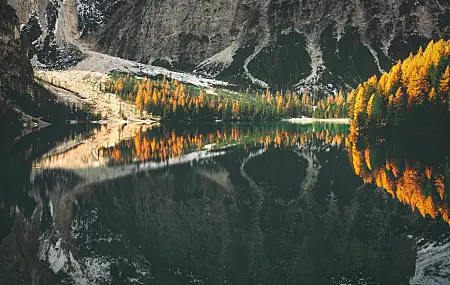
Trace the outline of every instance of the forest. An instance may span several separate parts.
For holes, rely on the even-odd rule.
[[[399,129],[406,125],[410,126],[409,130],[439,129],[446,126],[449,115],[450,66],[450,41],[441,40],[437,42],[431,41],[424,51],[421,47],[415,56],[411,53],[409,57],[402,61],[398,61],[389,72],[383,73],[379,80],[375,75],[347,94],[347,101],[352,131],[371,130],[392,127]]]
[[[380,78],[373,76],[350,92],[337,92],[333,95],[322,98],[306,93],[301,94],[296,92],[280,91],[273,93],[269,90],[257,92],[237,92],[215,89],[203,89],[164,77],[160,79],[141,78],[127,74],[113,74],[108,82],[100,86],[102,91],[115,94],[124,100],[134,102],[140,111],[150,113],[165,119],[190,120],[275,120],[300,117],[304,116],[323,119],[350,117],[352,131],[381,129],[388,127],[400,127],[406,125],[414,125],[416,129],[438,129],[444,126],[449,116],[450,66],[450,41],[441,40],[437,42],[431,41],[425,49],[420,48],[416,55],[411,54],[403,61],[399,60],[389,71],[382,74]]]
[[[112,93],[124,100],[134,102],[140,111],[150,113],[165,119],[190,120],[224,120],[228,121],[249,120],[275,120],[300,117],[329,118],[342,118],[347,116],[347,101],[343,91],[323,99],[318,99],[307,93],[300,94],[288,91],[284,93],[279,91],[274,94],[268,89],[260,93],[243,92],[236,92],[221,90],[206,90],[179,82],[173,79],[168,79],[165,75],[162,79],[154,80],[146,77],[140,78],[125,74],[114,74],[109,82],[100,86],[102,91]]]

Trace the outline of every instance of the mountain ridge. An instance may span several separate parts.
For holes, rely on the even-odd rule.
[[[356,83],[390,68],[397,59],[406,57],[409,53],[430,40],[444,37],[450,33],[450,4],[441,0],[426,1],[392,0],[363,1],[355,0],[345,2],[337,1],[262,0],[204,1],[189,2],[160,0],[119,0],[115,1],[93,0],[74,1],[42,0],[36,1],[34,7],[24,5],[27,1],[10,0],[11,4],[18,10],[25,27],[30,24],[31,15],[37,10],[42,11],[51,6],[57,6],[57,21],[45,32],[35,44],[38,50],[52,50],[55,63],[64,55],[72,57],[72,62],[67,60],[63,67],[75,64],[81,56],[74,43],[78,41],[89,44],[97,51],[142,63],[149,63],[176,70],[197,73],[234,83],[244,87],[251,86],[265,88],[311,90],[318,89],[330,91],[344,87],[355,87]],[[34,14],[40,23],[49,21],[43,18],[48,12]],[[51,66],[44,55],[37,61]]]

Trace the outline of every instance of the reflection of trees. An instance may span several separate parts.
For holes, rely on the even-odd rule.
[[[179,157],[186,153],[207,148],[218,148],[233,144],[238,144],[249,145],[267,148],[272,147],[278,148],[283,147],[315,145],[320,145],[324,144],[329,145],[341,146],[345,139],[345,131],[342,129],[331,129],[324,128],[301,130],[284,129],[283,127],[274,126],[271,128],[262,129],[249,127],[239,127],[227,126],[212,130],[196,131],[190,131],[164,130],[162,133],[149,131],[145,131],[137,132],[133,139],[124,141],[114,147],[101,148],[99,151],[99,157],[107,157],[116,163],[129,163],[133,161],[164,161]]]
[[[254,174],[251,164],[258,165],[270,149],[253,156],[244,151],[216,159],[205,165],[197,164],[172,167],[169,171],[153,172],[119,179],[97,185],[95,191],[86,191],[85,201],[95,207],[103,210],[102,223],[114,232],[120,233],[135,246],[140,247],[151,263],[167,268],[183,268],[211,284],[221,284],[225,280],[232,284],[328,284],[331,278],[342,276],[356,279],[374,275],[378,282],[405,282],[414,272],[414,241],[397,232],[393,221],[396,215],[395,202],[387,202],[380,193],[366,188],[355,191],[348,185],[353,198],[347,203],[340,202],[338,197],[332,195],[322,202],[317,196],[319,178],[306,183],[300,179],[298,186],[300,194],[288,203],[280,203]],[[329,157],[343,155],[339,152],[331,151]],[[273,167],[280,167],[281,161],[272,161]],[[327,171],[329,164],[324,164],[319,171]],[[321,164],[317,157],[310,163]],[[311,171],[320,167],[310,165]],[[171,284],[184,283],[178,279]],[[304,177],[317,176],[315,172]],[[377,203],[367,204],[369,200]],[[207,169],[208,175],[203,174]]]
[[[265,252],[272,267],[282,270],[277,274],[271,273],[273,278],[277,278],[279,284],[329,284],[330,279],[344,276],[348,278],[372,277],[375,285],[379,282],[389,284],[403,284],[413,272],[414,251],[412,247],[413,242],[396,231],[395,218],[397,211],[394,203],[386,201],[383,196],[366,186],[354,190],[357,186],[345,178],[340,181],[331,181],[329,175],[339,168],[345,160],[338,160],[333,162],[329,159],[338,153],[334,151],[328,156],[319,156],[305,149],[297,154],[306,160],[307,166],[303,181],[297,186],[301,193],[292,200],[280,203],[279,199],[275,199],[276,193],[269,192],[266,185],[263,206],[261,210],[261,227],[265,237]],[[346,187],[344,192],[351,197],[350,202],[344,202],[344,198],[336,195],[343,182]],[[260,170],[257,166],[261,162],[255,162],[254,169],[249,171],[254,177]],[[334,179],[338,180],[346,176],[343,168]],[[277,163],[273,160],[273,169],[279,168],[286,160]],[[354,284],[347,278],[349,284]]]
[[[410,206],[414,210],[418,210],[423,217],[429,216],[435,218],[440,215],[446,222],[450,224],[447,196],[445,190],[449,184],[449,170],[448,161],[445,155],[440,155],[440,159],[431,162],[429,158],[425,160],[418,160],[408,156],[408,154],[397,151],[400,148],[393,148],[393,144],[386,144],[384,140],[378,140],[378,142],[366,143],[359,141],[356,136],[350,135],[346,142],[350,160],[352,164],[355,174],[361,177],[365,183],[373,183],[380,187],[384,188],[388,193],[401,202]],[[417,148],[416,151],[426,152],[432,152],[429,145],[423,145],[423,148]]]
[[[315,133],[326,135],[326,130],[310,130],[302,148],[284,148],[283,140],[277,148],[258,143],[232,149],[225,155],[211,159],[149,171],[138,172],[94,184],[80,184],[71,171],[49,169],[35,176],[34,190],[42,196],[37,214],[32,217],[33,225],[45,233],[45,238],[38,242],[39,230],[33,236],[23,222],[14,226],[14,230],[36,241],[22,243],[21,247],[33,253],[34,262],[48,268],[48,260],[37,260],[36,248],[53,249],[61,238],[60,251],[80,263],[84,276],[91,276],[89,263],[82,263],[89,257],[102,256],[104,260],[113,260],[111,267],[104,268],[104,274],[112,278],[111,284],[127,284],[129,277],[137,277],[144,285],[155,281],[167,284],[186,284],[195,280],[210,284],[327,284],[344,277],[353,281],[370,277],[376,282],[384,284],[404,284],[414,273],[415,240],[406,238],[402,230],[405,222],[395,202],[385,198],[381,191],[374,191],[368,184],[358,189],[360,179],[348,180],[353,170],[341,167],[346,161],[345,153],[336,148],[318,148],[324,143]],[[289,185],[295,193],[285,202],[278,198],[282,195],[269,188],[275,185],[281,193],[284,185]],[[70,259],[58,274],[69,280],[76,263]],[[296,170],[283,177],[290,182],[283,185],[276,177],[283,169]],[[139,266],[151,272],[144,279],[136,273]],[[260,178],[273,171],[269,186]],[[239,132],[243,138],[250,137],[243,127]],[[377,160],[370,156],[372,167],[377,166]],[[39,269],[35,275],[46,275],[46,271]],[[53,214],[49,213],[49,199],[52,204]],[[339,192],[340,185],[345,185],[345,191]],[[54,280],[49,277],[41,276],[41,280]],[[269,165],[266,173],[261,165]],[[39,210],[45,214],[41,222]],[[49,252],[44,257],[49,259]]]

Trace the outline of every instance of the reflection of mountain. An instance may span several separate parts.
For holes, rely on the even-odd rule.
[[[445,239],[434,242],[426,242],[420,243],[418,247],[415,276],[410,281],[410,285],[420,285],[424,284],[431,285],[435,285],[448,284],[450,277],[450,240],[448,236]]]
[[[243,284],[261,282],[281,284],[308,284],[329,283],[321,278],[330,279],[340,274],[353,279],[355,272],[367,271],[362,278],[374,275],[381,276],[381,272],[396,280],[407,280],[404,276],[394,276],[400,272],[412,276],[414,267],[412,262],[414,254],[412,242],[404,237],[389,237],[389,233],[393,230],[387,205],[382,203],[384,211],[376,206],[362,210],[363,191],[358,193],[348,205],[339,205],[337,199],[326,199],[321,203],[317,202],[324,193],[314,193],[316,184],[301,191],[302,177],[291,177],[292,184],[298,186],[291,191],[297,193],[284,203],[270,192],[254,174],[255,166],[250,159],[244,167],[244,177],[239,169],[239,157],[247,157],[244,151],[221,157],[206,165],[179,166],[164,173],[144,174],[108,182],[93,191],[89,197],[81,198],[86,208],[103,209],[104,216],[98,218],[100,223],[116,234],[122,233],[125,240],[129,239],[131,244],[141,249],[152,265],[156,279],[169,278],[171,284],[184,284],[190,280],[189,274],[207,284],[219,284],[225,280],[230,284]],[[226,182],[220,184],[198,173],[205,169],[215,169],[209,172],[221,177],[227,177],[234,187],[225,189]],[[373,229],[364,229],[361,236],[354,235],[361,221],[369,223],[379,219],[385,220]],[[402,253],[393,255],[394,261],[384,264],[377,262],[388,258],[382,247],[391,247],[390,242],[397,244],[393,249]],[[283,150],[269,150],[255,155],[253,159],[269,159],[264,157],[273,151],[278,152]],[[272,161],[272,166],[268,171],[278,168],[284,160]],[[362,219],[355,214],[361,211],[367,214]],[[402,256],[405,260],[395,260],[395,256]],[[180,271],[180,276],[169,271]],[[365,251],[368,256],[359,256]],[[341,153],[341,160],[345,158]]]
[[[358,143],[354,136],[349,136],[347,143],[349,155],[355,174],[361,177],[365,183],[374,183],[379,187],[383,187],[390,194],[404,204],[410,205],[413,210],[418,210],[423,217],[428,216],[434,218],[441,216],[446,222],[450,224],[449,210],[448,205],[448,190],[450,178],[450,170],[448,162],[448,157],[443,153],[439,153],[440,159],[432,159],[431,155],[425,160],[419,160],[409,156],[407,152],[401,152],[400,149],[407,148],[406,145],[398,145],[388,144],[384,142],[372,143],[366,143],[362,148],[358,147]],[[417,151],[431,153],[435,151],[434,146],[424,145],[423,148],[416,148]]]
[[[437,238],[429,235],[432,229],[440,234],[448,232],[441,224],[428,224],[409,209],[370,185],[363,185],[348,164],[345,150],[326,143],[326,130],[318,130],[318,126],[299,127],[239,126],[239,141],[226,142],[227,148],[219,150],[222,155],[151,170],[141,169],[132,173],[87,184],[77,168],[71,169],[52,168],[35,170],[28,194],[36,203],[29,218],[24,217],[19,210],[11,231],[0,245],[0,281],[7,280],[6,284],[31,284],[32,277],[39,284],[331,284],[406,284],[414,274],[417,239],[408,236],[420,236],[424,248]],[[162,127],[140,132],[138,136],[165,138],[167,134],[183,137],[213,133],[213,141],[207,134],[203,147],[215,143],[218,149],[223,141],[217,142],[217,127],[192,126],[182,129]],[[426,253],[421,249],[415,279],[425,283],[444,271],[432,272],[429,268],[445,268],[445,248],[434,246],[436,254]],[[283,131],[290,135],[297,133],[309,133],[303,145],[299,138],[292,144],[273,147]],[[259,142],[258,129],[273,135],[269,147]],[[127,164],[111,165],[117,173],[127,168]],[[328,128],[330,142],[339,133]],[[220,134],[230,134],[232,130],[221,126]],[[21,281],[10,281],[23,269]],[[150,162],[159,163],[150,157],[149,161],[137,162],[138,167]],[[115,145],[133,145],[134,138]],[[194,145],[193,152],[182,154],[178,159],[199,151]],[[433,256],[433,261],[422,262],[426,256]],[[5,248],[9,256],[2,255]],[[20,266],[24,260],[28,266]],[[215,150],[200,150],[215,153]]]
[[[64,128],[49,127],[23,137],[12,145],[5,145],[1,144],[2,148],[0,155],[0,275],[0,284],[31,284],[31,277],[35,284],[57,284],[59,279],[55,275],[46,265],[36,260],[36,251],[39,246],[39,229],[46,226],[48,221],[42,213],[41,202],[39,190],[36,197],[29,192],[30,184],[30,177],[32,161],[56,145],[57,142],[69,137],[77,137],[80,133],[87,135],[90,131],[91,126],[72,126]],[[40,272],[32,277],[33,272]],[[42,187],[43,195],[46,187]],[[53,184],[49,181],[48,187]],[[49,198],[45,198],[45,204]]]
[[[120,125],[104,126],[100,129],[95,130],[89,137],[79,137],[65,142],[59,145],[43,156],[34,164],[34,168],[57,168],[76,169],[102,166],[108,163],[110,159],[107,157],[100,156],[98,152],[101,148],[113,146],[124,140],[131,138],[137,133],[151,129],[152,125],[130,124],[132,125]]]
[[[248,153],[241,147],[231,153],[206,162],[175,166],[168,169],[124,177],[88,187],[74,197],[74,218],[65,222],[69,225],[46,230],[39,252],[41,257],[51,268],[74,279],[79,275],[78,266],[95,283],[112,279],[116,282],[133,283],[123,276],[130,276],[140,282],[151,283],[150,277],[171,284],[184,284],[197,280],[205,284],[219,284],[225,280],[230,284],[261,282],[284,284],[301,283],[327,284],[332,278],[361,278],[369,280],[387,274],[390,280],[405,280],[413,274],[413,241],[401,235],[389,236],[395,229],[392,219],[392,205],[384,203],[380,192],[353,191],[353,198],[341,204],[335,196],[327,197],[329,191],[338,192],[333,185],[358,183],[356,178],[351,181],[335,176],[319,188],[316,181],[346,160],[345,153],[338,151],[323,152],[322,158],[306,160],[288,150],[272,149]],[[267,173],[278,171],[286,163],[285,167],[299,167],[298,172],[305,174],[293,177],[285,176],[286,184],[277,184],[276,179],[262,180],[258,173],[260,164],[265,164]],[[69,208],[60,206],[61,200],[54,200],[65,187],[49,189],[55,222]],[[291,192],[295,195],[277,195],[267,183],[273,181],[281,193]],[[369,199],[377,199],[381,202],[366,208],[365,202]],[[101,264],[101,270],[87,267],[94,260]],[[371,223],[374,228],[360,228],[359,223]],[[115,266],[125,273],[121,276],[114,276]],[[318,179],[305,183],[306,177],[310,177],[316,173]],[[392,262],[384,264],[379,261],[392,258]],[[311,157],[310,150],[304,149],[305,155]],[[391,250],[401,252],[390,257]],[[283,156],[293,155],[291,160]],[[49,176],[41,182],[49,181]]]
[[[345,126],[336,126],[330,127],[325,124],[318,124],[306,126],[286,125],[224,125],[195,128],[191,126],[155,128],[151,126],[134,125],[105,127],[95,132],[92,136],[67,141],[40,158],[34,164],[32,176],[38,175],[46,169],[70,169],[83,180],[82,184],[86,185],[120,177],[147,170],[163,168],[173,165],[186,163],[222,155],[225,153],[224,148],[234,145],[250,146],[269,148],[292,147],[296,146],[311,147],[340,146],[345,139]]]

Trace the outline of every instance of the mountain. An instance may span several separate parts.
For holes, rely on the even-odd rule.
[[[27,52],[26,47],[21,39],[20,31],[19,20],[15,14],[13,8],[6,3],[6,0],[0,0],[0,75],[0,86],[4,89],[13,90],[19,92],[26,92],[27,87],[32,83],[33,73],[31,65],[26,56]]]
[[[91,115],[88,111],[77,108],[68,100],[49,91],[41,84],[34,80],[33,68],[29,59],[36,51],[28,43],[30,32],[30,26],[26,25],[21,27],[20,17],[17,16],[14,8],[8,4],[6,0],[0,0],[0,130],[6,137],[14,139],[15,137],[26,134],[36,128],[40,128],[48,125],[48,123],[57,124],[65,124],[67,120],[71,120],[75,119],[80,120],[85,119]]]
[[[210,0],[192,1],[160,0],[79,0],[75,1],[43,0],[34,1],[10,0],[11,5],[15,7],[24,26],[22,31],[34,47],[38,62],[49,67],[66,67],[74,64],[83,56],[77,45],[89,46],[98,51],[134,61],[163,66],[172,69],[198,73],[239,84],[243,87],[250,85],[275,88],[311,89],[314,85],[326,90],[349,86],[353,87],[360,81],[390,68],[394,63],[430,40],[444,37],[450,33],[450,3],[445,0],[378,0],[374,1],[360,0],[343,1],[331,0],[234,0],[226,1]]]
[[[30,88],[33,83],[33,72],[32,67],[26,56],[27,52],[26,46],[21,39],[20,32],[19,20],[15,14],[13,8],[7,4],[6,0],[0,0],[0,131],[7,133],[12,133],[17,136],[17,130],[20,129],[19,122],[19,116],[13,109],[12,99],[18,99],[29,97],[30,93]]]

